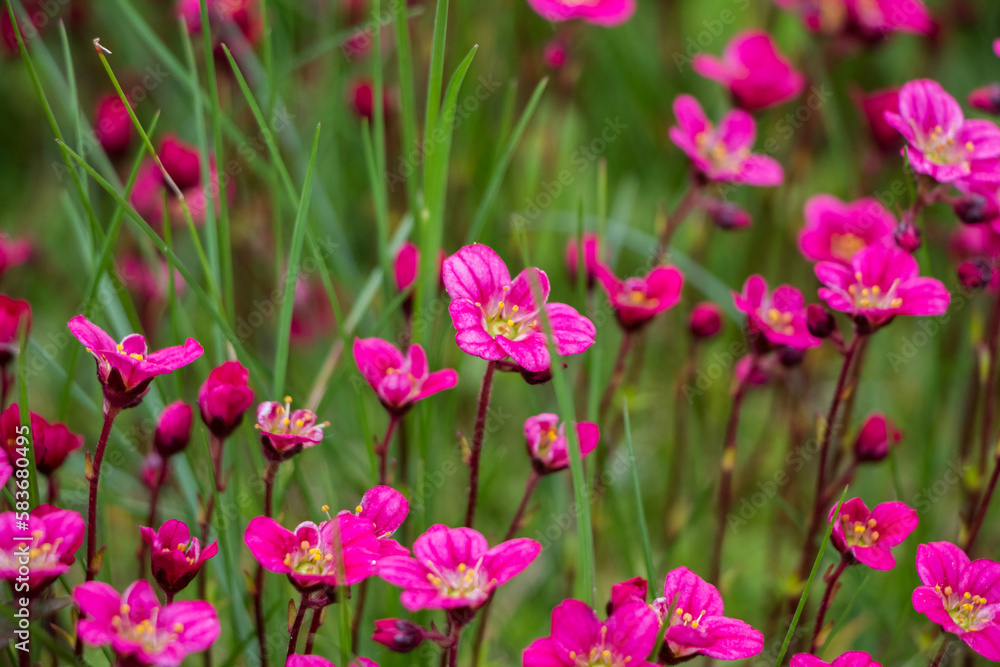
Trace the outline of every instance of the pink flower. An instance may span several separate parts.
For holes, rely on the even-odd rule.
[[[17,519],[20,513],[11,511],[0,514],[0,579],[13,583],[19,577],[19,567],[26,566],[29,571],[27,583],[34,595],[57,577],[69,570],[75,561],[75,554],[83,542],[85,527],[84,520],[78,513],[68,510],[62,510],[49,505],[41,505],[32,511],[25,527],[22,520]],[[27,536],[30,540],[18,540]]]
[[[218,438],[226,438],[236,429],[242,420],[243,415],[253,402],[253,392],[248,386],[249,371],[239,362],[230,360],[212,370],[200,389],[198,400],[202,420],[213,434]]]
[[[538,474],[547,474],[565,469],[570,465],[568,442],[565,423],[560,422],[558,415],[550,413],[543,413],[526,419],[524,429],[528,452],[535,470]],[[601,432],[597,424],[589,422],[578,422],[576,428],[581,460],[597,447]]]
[[[396,652],[409,652],[421,645],[426,637],[426,631],[420,626],[408,620],[395,618],[375,620],[376,629],[372,636],[373,640]]]
[[[923,585],[916,588],[912,595],[912,603],[915,610],[926,615],[929,620],[942,626],[943,631],[955,634],[973,650],[992,662],[1000,661],[1000,623],[997,617],[997,602],[1000,598],[1000,563],[984,559],[972,561],[958,546],[945,542],[918,545],[916,560],[917,573]]]
[[[1000,181],[1000,171],[996,166],[996,159],[1000,154],[1000,128],[986,120],[966,120],[959,104],[935,80],[924,79],[909,82],[901,88],[899,96],[899,114],[888,111],[884,113],[886,121],[906,138],[909,144],[908,158],[915,171],[928,175],[943,184],[966,178],[977,180]]]
[[[289,656],[284,667],[335,667],[334,663],[320,656],[314,655],[306,655],[294,654]],[[349,667],[379,667],[377,663],[369,659],[359,656],[356,660],[351,662]]]
[[[26,327],[30,331],[32,316],[30,304],[24,300],[14,299],[0,293],[0,367],[5,366],[12,361],[19,349],[19,339],[22,327]]]
[[[12,465],[9,460],[5,457],[0,456],[0,489],[7,484],[13,474],[14,470]]]
[[[22,239],[14,240],[6,233],[0,232],[0,278],[8,270],[27,262],[30,257],[32,249],[31,244],[27,241]]]
[[[852,29],[863,39],[873,41],[884,38],[887,33],[898,32],[926,35],[932,34],[936,27],[922,0],[846,0]]]
[[[391,538],[401,525],[408,515],[409,503],[403,494],[388,486],[375,486],[365,493],[355,511],[355,516],[359,517],[368,521],[372,524],[374,533],[378,541],[380,558],[390,556],[408,556],[410,551]],[[340,514],[349,514],[349,512],[341,512]]]
[[[852,562],[858,562],[877,570],[891,570],[895,565],[895,559],[890,548],[899,544],[915,529],[918,523],[917,512],[904,503],[896,501],[879,504],[871,512],[860,498],[854,498],[842,503],[839,519],[834,520],[838,507],[834,504],[829,513],[829,520],[833,521],[831,540],[838,550]]]
[[[203,185],[200,172],[203,158],[195,147],[169,134],[160,144],[158,154],[165,170],[184,195],[193,221],[197,224],[203,223],[207,214],[208,194]],[[173,219],[180,219],[183,213],[180,202],[167,187],[167,182],[158,166],[150,159],[140,168],[130,200],[137,212],[151,225],[158,226],[163,222],[164,192],[168,194],[168,212]],[[217,208],[220,189],[218,171],[214,158],[209,157],[208,165],[211,194]],[[227,193],[231,195],[236,193],[230,188]],[[197,7],[198,0],[192,0]]]
[[[818,289],[818,294],[832,309],[867,318],[873,327],[881,326],[897,315],[939,315],[945,312],[950,302],[950,294],[941,282],[933,278],[919,277],[919,265],[910,254],[898,248],[884,245],[871,245],[854,254],[850,267],[835,262],[819,262],[814,268],[816,276],[826,287]]]
[[[891,446],[897,445],[903,434],[886,417],[883,413],[874,413],[866,419],[857,436],[854,446],[854,455],[856,460],[860,462],[876,462],[884,459],[888,456]]]
[[[251,45],[255,43],[260,36],[263,28],[262,21],[258,14],[257,3],[252,0],[209,0],[207,3],[211,30],[218,35],[216,39],[231,44],[232,40],[227,38],[227,32],[237,28],[242,33],[243,39]],[[190,33],[199,34],[202,28],[200,8],[200,0],[179,0],[176,9],[177,15],[184,20]]]
[[[169,464],[159,453],[154,450],[147,455],[143,460],[140,467],[140,478],[143,484],[152,491],[160,482],[160,474],[164,467],[168,470],[164,474],[164,482],[168,479],[169,471]]]
[[[202,549],[197,537],[192,538],[188,526],[179,520],[167,520],[156,532],[150,527],[140,527],[141,536],[144,542],[149,546],[153,575],[163,591],[169,595],[173,595],[185,588],[197,574],[205,562],[215,556],[218,551],[217,543],[213,542]]]
[[[645,602],[648,592],[648,582],[643,578],[637,576],[625,581],[613,584],[611,590],[611,598],[609,601],[609,609],[613,610],[628,603],[636,601]]]
[[[360,582],[375,573],[380,547],[371,521],[348,514],[342,514],[318,525],[312,522],[302,522],[292,532],[268,517],[260,516],[251,520],[245,532],[244,540],[252,554],[266,570],[286,574],[294,586],[301,590],[311,590],[326,586],[350,585]]]
[[[601,242],[599,236],[595,233],[584,233],[582,237],[583,245],[583,261],[586,281],[588,288],[593,286],[598,274],[598,269],[601,263]],[[565,259],[571,281],[575,284],[577,277],[579,258],[578,238],[574,235],[568,239],[565,251]]]
[[[378,562],[378,575],[389,583],[406,589],[401,595],[401,602],[410,612],[427,608],[448,609],[468,608],[476,609],[486,602],[495,589],[519,574],[537,557],[542,545],[532,539],[520,538],[503,542],[491,549],[483,535],[469,528],[451,528],[437,523],[415,540],[412,558],[388,557]]]
[[[324,427],[328,426],[329,422],[317,423],[317,416],[313,411],[305,409],[291,410],[291,398],[286,395],[284,404],[273,401],[263,402],[258,406],[256,427],[260,432],[265,454],[269,460],[278,462],[286,460],[302,451],[318,444],[324,437]]]
[[[717,589],[687,568],[681,567],[668,573],[664,586],[664,596],[654,601],[653,606],[666,629],[663,652],[675,660],[700,655],[721,660],[737,660],[757,655],[763,649],[763,635],[743,621],[725,617],[723,601]]]
[[[420,255],[419,250],[416,245],[407,240],[399,249],[394,260],[394,276],[397,288],[401,292],[408,290],[416,281],[418,275],[420,260]]]
[[[832,261],[850,265],[852,257],[861,249],[869,245],[891,243],[896,224],[895,216],[873,197],[846,203],[831,195],[821,194],[808,199],[804,211],[806,224],[799,234],[799,247],[804,257],[811,261]]]
[[[899,88],[890,88],[866,93],[859,93],[855,95],[856,101],[867,121],[870,133],[874,142],[879,149],[886,152],[898,150],[902,143],[902,138],[899,134],[885,119],[885,112],[899,113]]]
[[[649,322],[658,314],[670,309],[680,301],[684,278],[682,273],[673,266],[656,266],[646,277],[629,277],[623,281],[617,278],[609,268],[601,264],[597,270],[597,275],[615,311],[616,317],[622,328],[627,331],[637,330]]]
[[[568,598],[553,609],[551,619],[551,635],[536,640],[523,651],[522,667],[575,667],[582,664],[612,667],[653,667],[656,663],[645,660],[656,644],[659,627],[656,613],[646,604],[634,599],[613,609],[605,622],[600,621],[595,611],[583,602]]]
[[[535,268],[526,269],[512,280],[504,262],[493,250],[484,245],[474,244],[463,248],[445,260],[443,270],[444,285],[452,299],[449,309],[456,331],[456,341],[460,349],[471,355],[496,362],[509,356],[521,367],[530,372],[546,371],[550,365],[550,356],[539,308],[545,307],[558,354],[562,356],[582,353],[594,343],[596,329],[591,321],[566,304],[545,302],[549,294],[549,282],[545,272]],[[534,289],[540,292],[541,304],[535,302]]]
[[[302,277],[296,282],[293,299],[293,312],[290,327],[291,339],[293,343],[309,343],[332,332],[336,323],[335,316],[330,300],[329,295],[321,278],[315,277],[311,279]]]
[[[382,404],[391,414],[402,415],[416,402],[457,385],[458,375],[454,369],[444,369],[430,373],[424,349],[418,344],[410,346],[405,355],[391,343],[378,338],[356,339],[353,346],[353,354],[359,370],[367,382],[376,392]]]
[[[783,169],[774,159],[763,155],[752,154],[750,150],[755,140],[756,125],[753,119],[747,112],[740,110],[730,111],[716,127],[708,120],[697,100],[689,95],[679,95],[672,106],[679,125],[669,128],[669,137],[692,161],[699,174],[708,180],[758,186],[776,186],[783,182]]]
[[[97,138],[105,152],[110,156],[120,155],[128,149],[131,140],[132,122],[125,106],[117,94],[111,94],[100,97],[95,114],[94,127]]]
[[[580,19],[588,23],[608,27],[617,26],[629,20],[635,12],[636,6],[635,0],[588,0],[584,2],[577,0],[527,0],[529,5],[543,18],[549,21],[560,22],[575,19]]]
[[[882,667],[879,663],[872,658],[868,653],[860,651],[852,651],[843,654],[830,663],[825,662],[814,656],[809,654],[797,654],[791,658],[790,667]]]
[[[770,344],[778,346],[783,345],[802,349],[818,346],[822,342],[808,331],[804,300],[800,291],[793,287],[786,285],[778,286],[773,292],[769,291],[766,281],[759,275],[752,275],[745,282],[741,293],[732,292],[736,308],[747,315],[751,334],[762,334]]]
[[[83,446],[84,437],[71,432],[65,424],[56,422],[50,423],[38,414],[31,411],[30,415],[31,427],[30,443],[34,450],[35,464],[39,473],[50,477],[62,465],[69,454]],[[18,403],[14,403],[0,414],[0,441],[4,446],[11,463],[21,457],[17,452],[17,438],[24,433],[19,431],[21,423]]]
[[[193,411],[190,405],[178,400],[164,408],[160,416],[154,436],[154,446],[163,458],[167,458],[184,450],[189,442],[193,416]]]
[[[101,383],[106,404],[119,409],[135,406],[140,402],[154,377],[168,374],[194,361],[202,355],[204,349],[196,340],[189,338],[184,345],[166,348],[148,354],[145,338],[139,334],[131,334],[118,344],[108,334],[80,314],[69,321],[68,326],[72,333],[96,359],[98,376]]]
[[[970,93],[968,97],[968,103],[975,108],[991,114],[1000,114],[1000,83],[992,83],[978,88],[977,88]]]
[[[721,59],[705,54],[696,55],[692,61],[692,67],[698,74],[718,82],[728,87],[737,106],[749,111],[757,110],[785,102],[798,96],[805,87],[805,79],[778,50],[770,35],[762,31],[750,30],[736,34],[726,46]]]
[[[92,646],[110,646],[123,664],[154,665],[158,667],[172,667],[180,664],[188,654],[204,651],[212,645],[220,634],[220,624],[214,607],[206,601],[181,601],[161,606],[151,585],[143,579],[132,584],[120,595],[111,585],[93,580],[77,586],[72,595],[81,612],[78,628],[79,636],[85,644]]]
[[[689,329],[694,337],[698,339],[706,339],[714,336],[722,329],[722,310],[717,304],[710,302],[703,302],[695,305],[690,314],[689,319]]]

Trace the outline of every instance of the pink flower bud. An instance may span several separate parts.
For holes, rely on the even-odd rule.
[[[970,192],[963,195],[952,204],[953,211],[960,220],[967,224],[976,224],[990,222],[1000,217],[1000,203],[995,196],[991,197],[977,192]]]
[[[118,95],[114,94],[104,96],[99,100],[95,114],[95,121],[94,126],[95,134],[105,152],[112,156],[119,155],[127,150],[131,140],[132,124],[126,108]]]
[[[747,212],[734,203],[711,199],[705,203],[705,209],[716,225],[721,228],[727,230],[738,229],[749,227],[752,223],[752,218]]]
[[[705,339],[713,337],[721,330],[722,324],[722,313],[721,308],[714,303],[710,302],[702,302],[694,306],[689,318],[689,329],[692,335],[698,339]]]
[[[425,639],[425,630],[420,626],[404,619],[388,618],[375,621],[376,630],[373,634],[372,639],[393,651],[403,653],[410,652],[419,646]]]
[[[226,438],[240,423],[245,412],[253,402],[253,392],[248,386],[249,371],[237,361],[228,361],[214,369],[203,384],[199,392],[199,405],[202,419],[211,432],[218,438]]]
[[[902,249],[912,254],[921,248],[921,231],[917,226],[909,222],[901,222],[897,227],[894,234],[894,238],[898,246]]]
[[[854,447],[855,459],[859,462],[879,462],[888,456],[890,447],[898,443],[903,434],[881,413],[874,413],[867,418],[857,436]]]
[[[161,143],[159,156],[164,168],[178,187],[182,190],[198,185],[201,181],[200,170],[200,155],[196,148],[178,139],[174,136],[167,136]]]
[[[959,265],[957,273],[959,280],[963,287],[970,290],[978,290],[989,284],[992,278],[992,269],[986,261],[982,259],[964,261]]]
[[[178,400],[165,408],[161,414],[157,426],[154,439],[154,445],[158,453],[165,459],[184,450],[189,442],[193,416],[193,411],[190,405]]]
[[[993,114],[1000,114],[1000,83],[994,83],[973,90],[968,97],[968,101],[970,105],[985,112]]]
[[[817,304],[809,304],[806,308],[806,322],[809,333],[818,338],[825,338],[832,334],[836,327],[835,321],[831,313],[821,305]]]

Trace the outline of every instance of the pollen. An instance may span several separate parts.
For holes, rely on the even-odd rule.
[[[117,352],[123,352],[124,350],[124,348],[122,344],[120,342],[116,347]]]
[[[292,401],[292,400],[291,396],[287,395],[284,398],[284,402],[287,403],[291,403]]]
[[[321,511],[324,512],[328,512],[329,510],[329,505],[324,505],[321,507]]]
[[[502,301],[498,303],[498,307],[502,309],[503,308],[505,307],[504,301],[503,303]]]
[[[184,628],[183,624],[179,623],[175,623],[173,627],[173,632],[178,633],[179,633],[183,632]]]
[[[515,305],[512,307],[512,311],[515,313],[519,311],[519,306]]]
[[[134,359],[141,361],[143,360],[143,355],[136,353],[131,353],[129,356]]]
[[[974,150],[974,145],[972,141],[968,141],[965,145],[966,150],[970,152]]]

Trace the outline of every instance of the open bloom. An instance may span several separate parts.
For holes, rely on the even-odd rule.
[[[65,424],[57,422],[51,423],[36,413],[31,412],[31,445],[34,449],[35,464],[38,472],[49,477],[62,466],[69,454],[82,446],[84,439],[82,435],[72,433]],[[8,455],[13,462],[20,456],[16,453],[17,437],[24,434],[18,430],[21,424],[20,419],[19,405],[15,402],[0,414],[0,443],[4,444]]]
[[[926,615],[928,619],[940,625],[947,632],[954,633],[972,649],[990,661],[1000,661],[1000,623],[996,617],[1000,598],[1000,563],[984,559],[972,561],[958,546],[945,542],[935,542],[918,546],[916,561],[917,573],[923,585],[916,588],[912,595],[912,603],[915,610]]]
[[[602,622],[593,609],[583,602],[573,599],[565,600],[552,610],[550,636],[537,639],[523,651],[522,667],[576,667],[580,665],[599,665],[609,667],[652,667],[656,664],[646,660],[656,643],[659,626],[656,613],[641,600],[633,599],[614,607],[606,621]]]
[[[803,21],[810,30],[828,33],[847,33],[869,42],[884,39],[888,33],[898,32],[920,34],[931,34],[936,27],[922,0],[821,0],[775,0],[782,8],[799,13]]]
[[[484,245],[475,244],[464,247],[444,261],[443,278],[446,289],[452,299],[449,310],[456,331],[456,343],[466,353],[491,361],[498,361],[509,356],[522,368],[533,373],[547,370],[551,362],[540,309],[545,308],[557,352],[563,356],[582,353],[595,342],[596,329],[591,321],[566,304],[546,303],[549,293],[549,282],[545,272],[535,268],[525,269],[512,280],[506,265],[496,252]],[[539,292],[540,300],[536,302],[534,290]]]
[[[606,266],[598,265],[597,275],[613,306],[619,323],[626,331],[637,330],[650,321],[658,314],[667,310],[675,305],[680,301],[684,278],[682,273],[674,266],[659,266],[643,277],[631,277],[621,280]]]
[[[286,659],[285,667],[336,667],[334,663],[327,659],[316,655],[307,655],[293,654]],[[349,667],[379,667],[375,661],[360,656],[355,661],[350,662]]]
[[[316,414],[310,410],[304,409],[291,410],[291,398],[286,395],[284,404],[273,401],[264,402],[259,405],[257,411],[257,422],[255,426],[260,432],[265,455],[272,461],[284,461],[305,449],[311,448],[320,442],[324,435],[324,428],[330,424],[328,422],[318,423]]]
[[[211,432],[218,438],[227,438],[241,422],[244,413],[250,406],[253,400],[253,392],[248,386],[249,371],[239,362],[230,360],[212,370],[200,389],[198,400],[202,419]]]
[[[436,523],[414,541],[412,558],[388,557],[378,562],[378,575],[387,582],[405,589],[401,595],[401,602],[410,612],[428,608],[449,609],[468,608],[475,609],[484,604],[494,590],[522,572],[540,553],[542,544],[527,538],[518,538],[501,543],[491,549],[483,535],[470,528],[450,528]]]
[[[879,663],[872,658],[868,653],[861,651],[853,651],[842,654],[831,663],[825,662],[810,654],[797,654],[792,657],[790,667],[882,667]]]
[[[945,312],[950,302],[950,294],[941,282],[933,278],[919,276],[919,267],[916,260],[904,250],[886,245],[871,245],[857,252],[852,259],[850,267],[834,262],[819,262],[814,268],[816,276],[826,287],[818,289],[818,294],[832,309],[867,318],[874,328],[881,325],[897,315],[939,315]]]
[[[664,653],[676,660],[698,655],[721,660],[737,660],[757,655],[763,649],[763,635],[742,620],[725,617],[723,601],[717,589],[687,568],[681,567],[668,573],[664,586],[664,596],[655,600],[652,606],[660,617],[661,624],[666,627]]]
[[[800,349],[805,349],[819,345],[821,340],[813,336],[808,329],[804,300],[799,289],[786,285],[782,285],[770,291],[764,278],[758,275],[752,275],[746,280],[741,293],[732,292],[736,308],[747,315],[751,334],[762,334],[771,345],[784,345]]]
[[[621,24],[629,20],[636,10],[636,0],[528,0],[528,4],[541,16],[549,21],[558,22],[574,19],[580,19],[588,23],[609,27]]]
[[[118,343],[104,331],[89,321],[81,314],[69,320],[68,326],[72,333],[96,359],[98,378],[101,383],[106,404],[117,409],[132,407],[138,404],[147,391],[154,377],[168,374],[194,361],[202,355],[204,349],[196,340],[189,338],[184,344],[148,353],[145,337],[139,334],[131,334]]]
[[[57,577],[69,570],[75,561],[75,554],[83,542],[85,526],[82,516],[74,511],[59,509],[49,505],[41,505],[32,511],[26,523],[18,518],[19,513],[11,511],[0,514],[0,579],[13,583],[20,576],[19,569],[25,565],[29,571],[27,582],[31,593],[35,594]]]
[[[360,502],[355,509],[355,515],[371,522],[378,544],[380,557],[393,556],[408,556],[410,551],[391,537],[396,532],[408,515],[409,503],[403,494],[387,485],[372,487],[363,496]]]
[[[924,79],[909,82],[902,87],[899,94],[899,113],[885,112],[885,120],[904,136],[909,143],[908,158],[915,171],[928,175],[941,183],[949,183],[961,179],[983,180],[993,182],[1000,181],[1000,170],[996,165],[996,158],[1000,156],[1000,128],[986,120],[966,120],[959,103],[934,80]]]
[[[783,169],[773,158],[749,152],[755,141],[756,123],[747,112],[740,110],[731,110],[716,127],[708,120],[697,100],[689,95],[679,95],[672,106],[679,125],[669,128],[669,137],[692,161],[699,174],[710,181],[725,182],[758,186],[775,186],[783,182]]]
[[[737,106],[750,111],[761,109],[787,101],[799,95],[805,87],[805,79],[778,50],[769,33],[757,30],[748,30],[735,35],[725,47],[721,58],[703,54],[696,55],[692,61],[692,67],[698,74],[718,82],[728,87]]]
[[[878,243],[887,244],[892,242],[896,221],[895,216],[873,197],[846,203],[831,195],[821,194],[808,199],[804,211],[806,224],[799,234],[799,246],[804,258],[813,261],[833,261],[849,265],[854,255],[862,248]]]
[[[31,309],[28,301],[16,299],[0,294],[0,367],[5,366],[12,361],[18,350],[21,327],[27,325],[30,329],[31,321]]]
[[[829,519],[834,520],[831,540],[838,550],[852,562],[858,562],[878,570],[891,570],[895,565],[895,559],[890,548],[903,542],[918,524],[917,512],[904,503],[897,501],[882,503],[870,511],[860,498],[853,498],[840,505],[840,513],[836,520],[837,504],[830,510]]]
[[[524,431],[529,455],[536,473],[546,474],[563,470],[570,465],[568,442],[565,423],[560,422],[558,415],[550,413],[543,413],[527,419],[524,424]],[[580,422],[575,425],[581,460],[597,447],[600,436],[600,430],[597,424],[590,422]]]
[[[214,607],[206,601],[181,601],[161,606],[151,585],[143,579],[129,586],[121,595],[110,585],[102,582],[92,581],[76,586],[72,596],[82,612],[77,632],[84,643],[93,646],[110,646],[123,664],[152,665],[159,667],[172,667],[180,664],[188,654],[204,651],[212,645],[220,634],[220,624]]]
[[[260,516],[251,520],[245,532],[244,539],[250,551],[262,566],[269,571],[286,574],[293,585],[304,591],[326,586],[353,585],[375,573],[380,547],[371,521],[349,514],[342,514],[318,525],[309,521],[299,524],[293,531],[285,528],[269,517]]]
[[[405,355],[391,343],[378,338],[354,339],[353,354],[359,370],[367,382],[376,392],[382,404],[393,415],[402,415],[415,403],[434,394],[454,387],[458,381],[458,373],[452,369],[429,372],[426,355],[422,347],[416,344],[410,346]]]
[[[140,527],[141,537],[149,547],[153,574],[157,582],[165,592],[172,595],[185,588],[196,575],[204,564],[218,552],[218,544],[214,542],[202,548],[197,537],[193,538],[187,525],[180,521],[172,519],[166,522],[156,532],[150,527]]]

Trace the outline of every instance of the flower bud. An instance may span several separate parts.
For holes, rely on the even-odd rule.
[[[556,37],[545,46],[543,52],[543,59],[546,67],[555,70],[562,68],[567,63],[568,57],[568,50],[564,39],[560,37]]]
[[[161,471],[166,467],[166,471],[162,475],[165,482],[169,474],[169,465],[163,457],[157,452],[153,451],[143,460],[140,470],[140,476],[143,483],[151,490],[157,487],[160,482]]]
[[[993,83],[973,90],[968,97],[968,101],[970,105],[985,112],[993,114],[1000,114],[1000,83]]]
[[[778,351],[778,357],[780,364],[786,368],[793,368],[801,364],[804,358],[805,350],[798,348],[787,346],[782,346]]]
[[[953,211],[960,220],[967,224],[977,224],[991,221],[1000,216],[1000,207],[996,198],[991,198],[979,193],[966,193],[953,203]]]
[[[825,338],[831,335],[836,328],[836,323],[831,313],[824,306],[817,304],[809,304],[806,308],[806,313],[807,327],[810,334],[818,338]]]
[[[164,459],[179,453],[185,449],[189,442],[193,416],[192,407],[182,401],[177,401],[167,406],[160,415],[154,438],[154,445],[157,451]]]
[[[410,652],[419,646],[427,636],[424,628],[407,620],[395,618],[389,618],[375,621],[376,630],[373,634],[372,639],[393,651],[403,653]]]
[[[584,233],[582,237],[583,243],[583,261],[587,286],[592,287],[596,279],[598,266],[600,262],[601,248],[600,238],[595,233]],[[575,283],[578,269],[579,253],[576,235],[569,237],[565,251],[565,259],[571,280]]]
[[[692,335],[698,339],[705,339],[713,337],[721,330],[722,324],[722,312],[720,307],[714,303],[710,302],[703,302],[695,305],[689,317],[689,329]]]
[[[745,228],[752,224],[752,218],[747,212],[738,206],[730,202],[715,200],[707,200],[705,208],[716,225],[721,228],[728,230]]]
[[[248,386],[249,371],[237,361],[228,361],[214,369],[203,384],[199,392],[199,406],[202,419],[213,435],[220,439],[228,437],[241,421],[244,413],[253,401],[253,392]]]
[[[982,259],[966,261],[959,265],[957,273],[959,280],[963,287],[969,290],[978,290],[989,284],[992,278],[992,270],[988,263]]]
[[[754,364],[754,355],[748,354],[738,361],[735,368],[735,375],[739,383],[743,383],[752,386],[757,386],[766,384],[770,378],[769,361],[765,358],[757,357]]]
[[[902,438],[902,433],[881,413],[874,413],[867,418],[858,434],[854,446],[854,455],[857,462],[879,462],[888,456],[891,446],[895,445]]]
[[[921,248],[921,233],[919,228],[912,223],[906,221],[899,223],[895,231],[894,236],[896,244],[902,249],[912,254]]]

